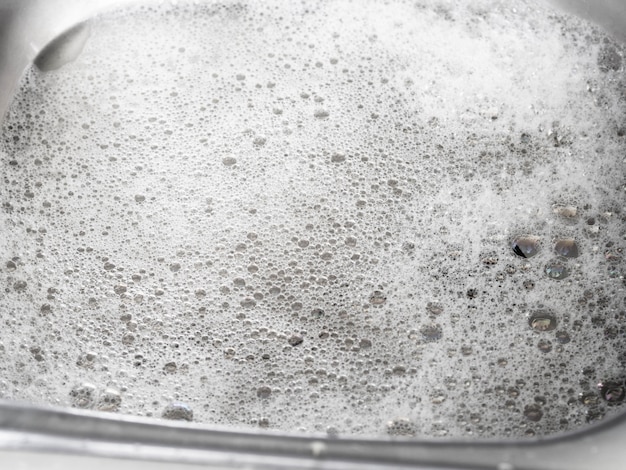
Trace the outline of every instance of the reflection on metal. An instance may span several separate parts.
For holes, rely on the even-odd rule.
[[[55,70],[70,62],[74,61],[81,53],[90,35],[90,22],[83,22],[69,29],[53,40],[38,54],[34,61],[35,66],[44,72]]]
[[[547,0],[547,2],[553,5],[557,8],[570,12],[594,22],[613,35],[617,39],[626,43],[626,2],[623,0]]]
[[[43,453],[55,454],[54,460],[69,455],[90,458],[97,469],[105,457],[135,461],[135,469],[153,468],[154,462],[199,465],[210,468],[289,469],[309,468],[324,469],[376,468],[382,469],[420,468],[524,470],[547,470],[551,469],[586,470],[593,468],[610,470],[623,468],[623,437],[626,433],[626,416],[607,419],[582,431],[546,438],[521,441],[499,441],[384,439],[374,440],[265,432],[235,431],[185,423],[168,424],[152,419],[43,407],[35,407],[0,401],[0,458],[15,456],[21,458],[25,469],[40,468],[30,465]]]

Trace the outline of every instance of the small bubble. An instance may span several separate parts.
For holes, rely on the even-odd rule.
[[[169,362],[164,365],[163,370],[168,373],[175,373],[177,370],[177,366],[176,362]]]
[[[319,308],[314,308],[311,312],[312,317],[316,318],[320,318],[324,316],[325,315],[325,311],[323,309]]]
[[[245,308],[252,308],[256,306],[256,300],[248,297],[241,300],[240,305]]]
[[[555,247],[555,251],[558,255],[570,258],[575,258],[579,256],[579,252],[577,242],[573,239],[561,239],[556,242]]]
[[[49,304],[43,304],[40,308],[40,313],[43,315],[47,315],[51,313],[52,309],[51,305]]]
[[[122,340],[122,344],[127,345],[133,344],[136,338],[134,337],[136,336],[131,333],[125,333],[122,337],[121,342]]]
[[[557,340],[560,344],[565,344],[570,342],[571,338],[569,334],[565,331],[560,331],[556,332],[555,336]]]
[[[619,403],[623,401],[626,395],[626,389],[624,383],[620,383],[612,381],[605,382],[601,382],[598,384],[598,388],[603,399],[610,404],[614,404]]]
[[[104,268],[106,271],[110,271],[114,269],[115,267],[115,265],[113,263],[107,262],[104,264]]]
[[[6,264],[6,269],[10,272],[12,272],[16,270],[17,268],[16,263],[12,261],[8,261]]]
[[[598,396],[595,392],[589,391],[585,392],[583,392],[579,394],[578,398],[581,403],[586,406],[593,406],[598,404]]]
[[[559,260],[551,260],[545,267],[545,272],[548,277],[552,279],[559,280],[564,279],[569,276],[569,271],[563,262]]]
[[[237,163],[237,159],[231,156],[227,156],[222,159],[222,163],[226,166],[231,166]]]
[[[269,398],[271,394],[272,391],[270,387],[266,386],[259,386],[256,391],[257,397],[264,399]]]
[[[288,339],[288,343],[293,347],[297,346],[303,343],[304,340],[302,336],[298,335],[293,335]]]
[[[420,333],[425,342],[434,342],[442,338],[443,334],[441,325],[436,324],[432,324],[430,325],[423,325],[420,329]]]
[[[374,305],[381,305],[385,303],[387,299],[386,295],[381,291],[378,291],[378,290],[373,292],[369,299],[369,302]]]
[[[540,332],[546,331],[550,331],[555,329],[557,325],[557,321],[554,315],[549,312],[545,310],[539,310],[532,313],[529,318],[529,324],[533,330]]]
[[[552,351],[552,344],[549,340],[541,339],[538,343],[538,347],[541,352],[546,353]]]
[[[181,268],[181,267],[180,263],[174,263],[170,264],[169,268],[171,272],[178,272]]]
[[[134,198],[137,203],[139,203],[144,202],[146,198],[145,197],[144,195],[135,195]]]
[[[338,163],[344,162],[346,159],[346,157],[344,153],[334,153],[331,157],[331,162]]]
[[[321,108],[314,111],[314,117],[321,120],[326,119],[329,117],[329,112],[326,110]]]
[[[180,402],[172,402],[164,409],[161,416],[165,419],[174,420],[178,420],[193,421],[193,411],[187,404]]]
[[[527,406],[526,406],[523,413],[526,418],[530,421],[536,422],[540,421],[543,416],[543,413],[540,406],[536,404],[532,404]]]
[[[538,253],[539,249],[539,238],[532,236],[521,236],[514,239],[512,243],[512,248],[515,254],[521,257],[525,258],[529,258],[534,256]]]

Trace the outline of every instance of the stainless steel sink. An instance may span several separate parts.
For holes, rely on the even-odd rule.
[[[326,435],[299,435],[274,432],[225,429],[196,424],[166,424],[152,419],[38,406],[0,400],[0,463],[3,468],[95,468],[171,469],[180,467],[272,469],[392,469],[411,468],[434,469],[555,470],[622,469],[626,460],[626,449],[622,443],[626,434],[626,415],[609,418],[576,432],[521,441],[496,441],[333,438]],[[88,2],[77,0],[0,0],[0,116],[4,116],[24,71],[36,60],[41,69],[60,67],[79,53],[88,33],[88,19],[106,9],[133,1],[97,0]],[[597,22],[621,40],[626,39],[626,3],[620,0],[586,1],[554,0],[554,4]]]

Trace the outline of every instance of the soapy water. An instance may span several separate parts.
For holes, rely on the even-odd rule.
[[[493,1],[289,2],[268,1],[139,6],[95,18],[81,56],[58,70],[44,73],[34,68],[26,73],[2,128],[0,202],[1,262],[0,394],[2,398],[212,424],[348,435],[514,437],[552,434],[577,428],[621,411],[626,377],[624,263],[626,80],[622,63],[624,49],[590,25],[532,2]]]

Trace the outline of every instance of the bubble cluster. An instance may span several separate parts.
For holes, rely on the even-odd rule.
[[[191,2],[186,0],[112,11],[94,19],[82,54],[56,71],[27,70],[2,126],[0,148],[0,313],[0,398],[227,426],[361,436],[519,438],[573,430],[622,410],[625,396],[626,266],[625,96],[624,48],[590,25],[527,0],[512,5],[504,0],[370,1],[358,5],[340,1]]]

